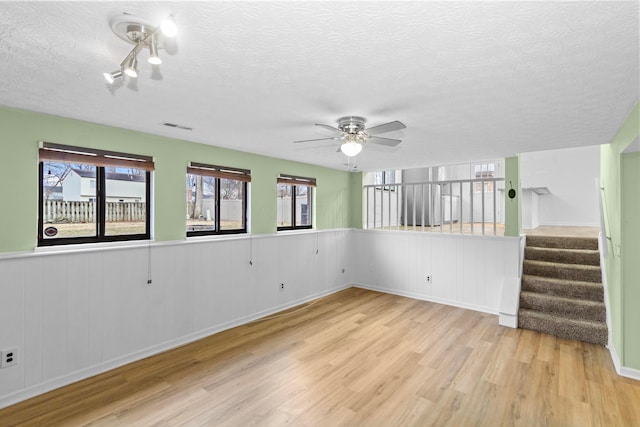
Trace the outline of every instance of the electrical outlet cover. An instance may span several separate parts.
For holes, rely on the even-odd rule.
[[[0,368],[6,368],[17,364],[18,360],[18,351],[17,347],[8,349],[2,350],[2,358],[0,362]]]

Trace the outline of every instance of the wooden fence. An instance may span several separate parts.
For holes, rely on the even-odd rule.
[[[43,202],[43,216],[44,223],[84,223],[96,221],[95,208],[95,202],[83,201],[71,201],[49,200]],[[106,202],[106,222],[130,222],[145,221],[146,217],[146,204],[137,202]]]

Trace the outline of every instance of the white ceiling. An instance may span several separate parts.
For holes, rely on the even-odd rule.
[[[621,2],[256,2],[49,2],[0,2],[0,104],[156,134],[341,169],[346,161],[334,142],[293,144],[292,140],[318,138],[332,135],[313,123],[334,124],[340,116],[364,115],[371,126],[397,119],[405,123],[408,129],[380,135],[404,140],[397,148],[369,146],[357,157],[359,170],[394,169],[500,158],[522,152],[608,143],[639,97],[639,1]],[[165,61],[156,72],[142,57],[138,81],[112,87],[105,84],[102,73],[115,70],[132,46],[114,36],[109,21],[125,12],[158,24],[166,15],[173,14],[180,30],[175,43],[160,53]],[[166,121],[194,128],[189,132],[159,125]]]

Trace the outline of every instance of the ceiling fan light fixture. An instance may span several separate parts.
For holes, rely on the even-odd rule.
[[[341,144],[340,148],[343,153],[347,156],[349,157],[353,157],[360,153],[361,152],[363,147],[361,143],[354,141],[348,141]]]
[[[103,73],[103,75],[108,84],[112,84],[114,83],[116,79],[123,77],[123,74],[121,70],[117,70],[110,73]]]

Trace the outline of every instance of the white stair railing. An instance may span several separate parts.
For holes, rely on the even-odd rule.
[[[438,181],[376,185],[364,185],[366,211],[365,228],[374,229],[435,232],[457,234],[502,235],[504,220],[504,178],[482,178],[478,179]]]

